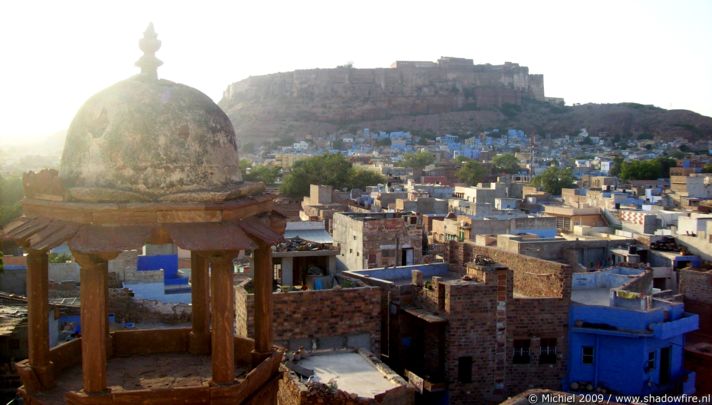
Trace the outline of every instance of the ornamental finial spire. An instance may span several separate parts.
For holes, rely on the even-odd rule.
[[[141,75],[156,80],[157,78],[157,68],[163,64],[163,62],[156,58],[155,53],[161,48],[161,41],[157,39],[157,35],[154,29],[153,23],[150,23],[144,33],[143,37],[139,42],[139,47],[145,54],[134,64],[141,68]]]

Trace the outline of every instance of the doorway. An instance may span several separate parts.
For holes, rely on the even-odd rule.
[[[668,384],[670,381],[671,354],[671,347],[666,347],[660,349],[660,361],[659,380],[659,384],[662,385]]]
[[[403,248],[402,251],[401,264],[404,265],[413,265],[414,263],[414,249],[412,248]]]

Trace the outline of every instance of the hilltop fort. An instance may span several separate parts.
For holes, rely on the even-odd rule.
[[[599,132],[626,136],[644,132],[659,136],[699,137],[709,135],[712,131],[710,119],[687,111],[668,111],[655,107],[635,104],[591,105],[564,107],[564,99],[546,97],[543,74],[530,74],[528,67],[509,62],[500,65],[476,64],[470,58],[442,57],[436,61],[397,61],[387,68],[360,69],[347,65],[334,68],[298,70],[251,77],[228,86],[219,104],[228,114],[240,139],[261,141],[287,136],[323,135],[343,131],[354,131],[365,127],[378,130],[404,129],[437,133],[468,133],[488,128],[513,126],[537,132],[558,134],[575,133],[583,127]]]

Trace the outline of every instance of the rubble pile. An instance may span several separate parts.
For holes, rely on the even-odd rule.
[[[324,244],[318,243],[305,240],[298,238],[291,238],[293,239],[288,239],[284,242],[278,244],[276,248],[278,252],[293,251],[316,251],[325,249],[328,247]]]

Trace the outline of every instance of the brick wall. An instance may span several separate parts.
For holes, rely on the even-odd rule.
[[[685,311],[699,314],[699,323],[700,328],[698,332],[707,335],[712,335],[712,271],[705,271],[689,269],[683,269],[679,271],[680,294],[681,292],[684,296]]]
[[[497,401],[532,387],[559,389],[566,373],[567,351],[567,324],[570,299],[571,268],[567,265],[515,254],[505,253],[496,249],[455,242],[450,244],[450,268],[466,273],[480,284],[472,287],[467,292],[464,286],[446,287],[446,303],[448,323],[447,342],[447,372],[452,403],[470,403],[474,397],[479,401]],[[473,356],[473,383],[461,383],[457,381],[457,361],[462,356]],[[553,364],[540,364],[541,339],[556,339],[557,358]],[[514,340],[529,340],[530,361],[523,364],[514,364]],[[486,255],[509,267],[495,270],[472,264],[465,264],[479,254]],[[514,292],[528,296],[514,298]]]
[[[495,361],[496,335],[496,302],[497,286],[468,283],[460,285],[449,284],[445,285],[445,309],[448,322],[446,333],[446,356],[445,365],[451,402],[455,404],[464,403],[470,403],[474,400],[480,403],[493,400],[497,370]],[[472,379],[470,383],[458,381],[458,358],[472,356]]]
[[[508,340],[508,351],[507,362],[509,366],[508,373],[508,389],[510,395],[532,388],[545,388],[558,389],[566,373],[568,345],[568,304],[561,299],[545,298],[514,298],[508,308],[507,318]],[[513,364],[513,347],[515,339],[530,339],[530,364]],[[539,365],[541,344],[542,339],[556,339],[557,359],[555,364]]]
[[[513,272],[514,292],[528,297],[553,298],[562,298],[566,301],[570,301],[571,279],[571,267],[565,264],[507,252],[492,247],[478,246],[470,242],[462,242],[450,241],[447,260],[450,264],[450,270],[463,275],[465,271],[465,264],[474,260],[476,255],[485,255],[506,266]]]
[[[343,344],[348,345],[347,337],[366,334],[370,336],[370,351],[378,354],[380,349],[381,307],[381,293],[379,287],[360,287],[325,290],[297,291],[273,294],[273,336],[275,343],[289,347],[289,342],[301,341],[304,347],[311,349],[312,340],[316,339],[317,344],[320,348],[326,345],[338,344],[339,336],[344,339]],[[243,284],[236,286],[236,333],[241,336],[254,337],[254,295],[247,292]]]

